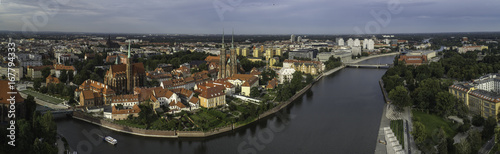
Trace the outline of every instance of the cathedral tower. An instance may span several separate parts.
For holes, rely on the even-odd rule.
[[[127,80],[126,78],[127,84],[127,89],[126,87],[127,93],[131,93],[133,92],[134,84],[133,86],[132,73],[132,63],[131,59],[130,42],[129,43],[128,50],[128,54],[126,66],[126,74]]]
[[[219,79],[228,77],[226,75],[226,51],[224,41],[224,31],[223,29],[222,42],[222,47],[220,53],[220,59],[219,74],[218,73]]]

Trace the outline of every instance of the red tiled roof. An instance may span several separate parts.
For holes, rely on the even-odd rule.
[[[208,99],[217,97],[225,95],[223,87],[219,86],[215,86],[217,87],[210,87],[200,88],[201,94],[198,96],[201,97]]]
[[[190,90],[183,88],[179,88],[175,89],[172,89],[171,91],[177,94],[178,94],[188,97],[192,95],[194,94],[192,93],[195,93]]]
[[[195,103],[199,103],[199,98],[195,97],[192,97],[189,101],[189,102],[197,104]]]
[[[8,100],[12,95],[7,92],[9,92],[12,90],[8,87],[11,85],[7,84],[10,82],[6,80],[0,80],[0,104],[10,104],[10,101]],[[18,93],[17,88],[16,90],[14,85],[14,90],[11,91],[13,92],[17,92],[14,96],[15,96],[15,102],[18,103],[24,102],[24,100],[22,96]]]
[[[69,71],[70,70],[74,71],[75,70],[74,66],[67,66],[60,64],[54,64],[54,67],[52,67],[56,70],[65,70]]]
[[[52,83],[56,84],[60,83],[60,80],[58,78],[51,75],[49,75],[46,79],[46,83]]]
[[[111,99],[112,103],[116,103],[131,102],[138,102],[139,100],[139,95],[129,94],[127,95],[117,95],[112,97]]]
[[[112,107],[112,114],[128,114],[139,113],[141,111],[137,104],[136,104],[131,108],[133,109],[121,109],[119,110],[115,108],[117,107],[113,106]]]
[[[83,97],[84,100],[94,99],[94,92],[91,90],[84,90],[82,91]]]

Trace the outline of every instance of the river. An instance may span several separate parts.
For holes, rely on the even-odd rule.
[[[185,138],[175,139],[142,137],[113,131],[81,121],[69,118],[57,119],[58,133],[63,135],[68,141],[71,148],[79,153],[213,153],[217,154],[224,153],[335,153],[373,153],[377,142],[378,129],[384,104],[383,97],[378,82],[387,69],[351,68],[345,68],[320,80],[305,94],[291,105],[281,112],[240,129],[205,139],[195,139]],[[383,64],[392,63],[394,56],[376,58],[364,61],[363,63]],[[118,140],[118,144],[114,146],[102,141],[102,135],[110,135]]]

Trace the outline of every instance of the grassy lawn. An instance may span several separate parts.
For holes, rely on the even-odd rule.
[[[396,137],[400,144],[404,149],[404,129],[403,120],[392,120],[390,123],[390,127],[394,133]]]
[[[429,114],[422,112],[414,110],[412,110],[413,116],[414,118],[418,118],[420,121],[425,127],[425,128],[427,135],[432,135],[432,133],[435,129],[439,129],[440,127],[444,127],[443,128],[446,133],[447,137],[453,137],[457,134],[456,130],[452,129],[453,123],[447,121],[441,117],[435,115]]]
[[[41,93],[30,90],[23,90],[25,91],[21,91],[21,92],[32,96],[44,101],[54,104],[58,104],[63,102],[65,100],[61,99],[60,99],[52,97],[49,96]]]

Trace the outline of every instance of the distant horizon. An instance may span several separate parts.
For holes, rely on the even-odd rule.
[[[419,34],[444,34],[465,33],[500,33],[500,29],[499,31],[473,31],[451,32],[427,32],[405,33],[389,33],[367,34],[353,34],[355,33],[350,34],[344,33],[346,34],[312,34],[300,33],[278,34],[257,34],[259,33],[251,34],[242,34],[234,33],[235,36],[240,35],[281,35],[288,36],[292,35],[292,34],[297,36],[302,35],[398,35]],[[29,34],[51,33],[55,33],[76,34],[80,33],[83,34],[88,34],[109,35],[222,35],[222,31],[219,33],[201,33],[197,34],[193,33],[192,34],[186,33],[139,33],[111,32],[82,32],[50,31],[40,31],[36,32],[29,32]],[[4,30],[0,30],[0,32],[4,32],[23,33],[23,31]],[[227,33],[227,30],[224,35],[228,36],[232,34],[231,33]]]

